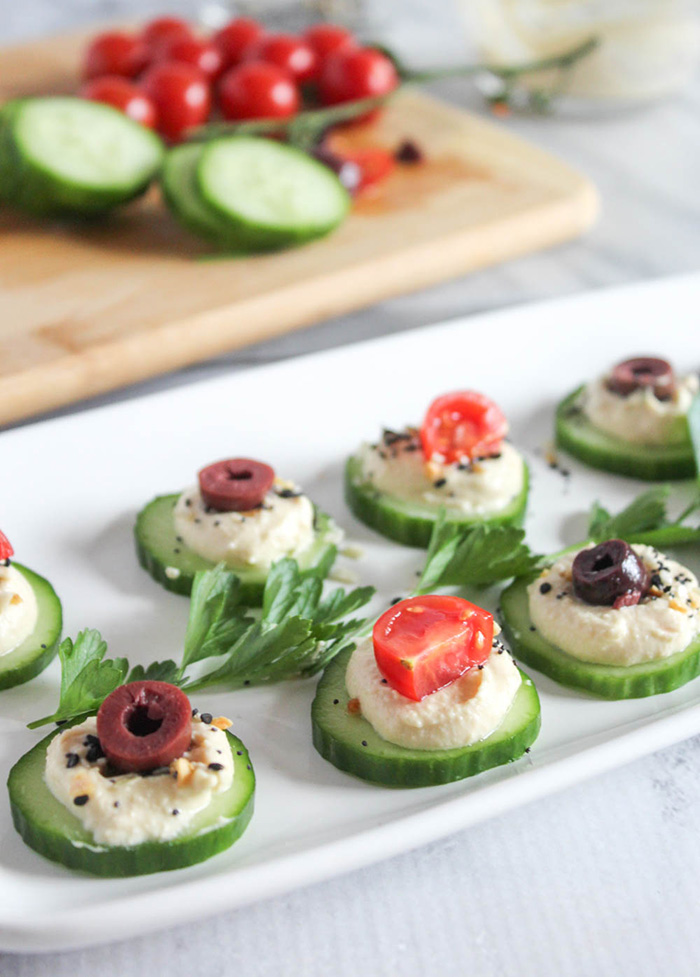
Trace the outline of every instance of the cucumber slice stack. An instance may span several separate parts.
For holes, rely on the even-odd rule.
[[[521,671],[522,682],[510,709],[499,727],[481,742],[460,749],[444,750],[409,749],[393,744],[382,738],[362,715],[348,713],[349,698],[345,685],[346,670],[351,652],[346,652],[334,659],[325,670],[319,683],[312,707],[312,725],[314,746],[321,755],[338,768],[370,782],[395,787],[421,787],[453,782],[515,760],[536,740],[540,727],[540,707],[538,694],[531,680]]]
[[[165,199],[174,215],[187,229],[211,241],[224,250],[247,252],[271,250],[301,244],[329,233],[343,220],[349,208],[350,197],[335,174],[326,166],[296,148],[268,139],[240,136],[234,136],[213,140],[205,144],[183,146],[170,151],[164,165],[162,182]]]
[[[530,617],[527,588],[532,578],[521,578],[515,580],[501,595],[504,633],[519,659],[561,684],[572,688],[585,690],[599,697],[613,700],[645,697],[671,691],[689,682],[700,674],[700,638],[694,641],[685,649],[667,658],[629,666],[616,666],[581,661],[549,642],[535,629]]]
[[[359,520],[385,537],[409,546],[427,548],[441,508],[416,502],[411,502],[378,490],[372,483],[363,480],[361,460],[353,455],[347,461],[345,471],[345,499],[350,509]],[[447,511],[447,523],[467,528],[479,525],[521,525],[524,519],[528,496],[529,476],[527,465],[523,464],[523,483],[520,493],[501,511],[485,516],[471,516]]]
[[[170,591],[184,595],[190,595],[195,574],[199,571],[212,569],[215,564],[192,550],[178,539],[172,512],[180,495],[173,494],[158,497],[146,506],[138,515],[134,530],[138,560],[143,568],[159,583]],[[337,536],[336,526],[327,514],[315,510],[315,540],[309,548],[295,557],[302,571],[329,561],[332,565],[336,551],[335,540]],[[241,581],[241,600],[254,605],[261,603],[267,575],[267,571],[260,567],[240,568],[231,567]]]
[[[667,445],[646,445],[631,443],[615,437],[594,426],[580,407],[581,396],[584,389],[582,385],[564,399],[557,407],[555,425],[557,445],[584,462],[596,468],[649,481],[662,480],[674,480],[694,477],[696,468],[691,440]]]
[[[7,103],[0,113],[0,197],[32,213],[39,215],[94,215],[103,213],[138,196],[144,192],[160,167],[164,147],[158,136],[110,106],[78,98],[66,97],[16,99]]]
[[[226,732],[234,763],[234,778],[229,790],[214,796],[209,806],[195,816],[184,834],[166,842],[149,841],[135,846],[117,846],[99,845],[78,819],[51,793],[44,780],[47,746],[59,730],[55,730],[21,758],[11,770],[8,785],[13,823],[26,844],[43,856],[73,869],[105,877],[133,876],[177,869],[205,860],[231,846],[243,833],[253,814],[255,778],[247,751],[241,740]]]
[[[26,682],[43,671],[55,656],[57,651],[62,629],[62,605],[51,584],[44,578],[25,567],[13,561],[13,565],[26,579],[32,587],[37,601],[38,611],[37,622],[33,631],[25,640],[12,651],[0,656],[0,689],[6,689]]]

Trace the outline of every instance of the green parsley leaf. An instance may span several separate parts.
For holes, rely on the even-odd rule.
[[[478,526],[469,530],[446,522],[444,510],[439,516],[432,534],[424,568],[415,593],[425,594],[444,586],[468,586],[485,587],[509,578],[528,574],[538,566],[541,558],[533,553],[524,541],[525,531],[513,526]]]
[[[70,720],[95,711],[112,691],[124,682],[128,667],[126,659],[103,660],[108,646],[97,630],[83,630],[74,640],[66,638],[61,642],[58,652],[62,670],[59,706],[54,714],[29,724],[29,728],[35,728],[49,723]]]
[[[668,502],[671,490],[668,485],[651,488],[643,492],[617,514],[612,515],[596,501],[592,507],[589,518],[588,537],[596,543],[613,538],[660,547],[686,544],[700,541],[700,527],[690,526],[685,521],[700,509],[700,490],[693,498],[690,503],[674,522],[668,518]]]
[[[148,680],[166,682],[172,684],[178,684],[179,678],[179,668],[176,662],[172,660],[167,660],[160,662],[154,662],[145,667],[141,665],[134,666],[131,670],[126,680],[128,683],[136,681],[141,681]]]
[[[192,663],[224,653],[248,627],[252,620],[246,616],[247,608],[240,603],[240,579],[226,568],[224,564],[219,564],[212,571],[196,573],[192,591],[189,617],[185,636],[183,656],[180,674]]]

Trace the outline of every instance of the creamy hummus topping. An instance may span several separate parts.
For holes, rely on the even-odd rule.
[[[33,589],[21,572],[12,565],[0,565],[0,656],[11,652],[27,638],[35,628],[38,616],[38,607]]]
[[[259,508],[242,512],[220,512],[209,507],[204,502],[197,487],[186,490],[177,501],[174,511],[176,532],[188,547],[212,562],[224,562],[231,567],[258,567],[269,569],[273,563],[285,556],[296,556],[308,548],[314,541],[314,510],[311,501],[291,483],[277,479]]]
[[[483,740],[499,726],[510,708],[521,683],[520,673],[511,657],[496,637],[492,650],[482,669],[471,669],[449,685],[427,696],[419,702],[411,700],[393,689],[384,681],[376,663],[371,635],[358,644],[349,661],[346,676],[346,688],[351,697],[358,700],[361,713],[381,737],[400,746],[428,750],[460,748]]]
[[[700,633],[700,592],[697,579],[687,568],[649,546],[634,544],[633,549],[652,573],[652,590],[638,605],[618,608],[590,605],[579,599],[573,592],[572,567],[576,553],[565,554],[528,587],[529,609],[533,625],[544,638],[567,653],[583,661],[612,665],[633,665],[668,657],[686,648]]]
[[[626,396],[612,392],[607,386],[607,377],[601,378],[586,386],[581,403],[582,409],[592,424],[609,434],[632,443],[651,445],[671,444],[685,441],[688,437],[686,417],[692,401],[698,390],[698,377],[693,374],[679,379],[673,397],[665,401],[658,400],[650,388],[639,389]]]
[[[216,726],[204,723],[195,715],[190,748],[171,765],[149,774],[127,773],[119,774],[111,771],[107,760],[100,756],[96,716],[61,733],[50,742],[47,752],[45,779],[52,794],[79,819],[98,844],[128,846],[154,840],[167,841],[184,832],[196,814],[208,806],[213,796],[231,788],[234,772],[233,759],[225,732]]]
[[[358,452],[361,468],[361,481],[370,483],[378,490],[407,502],[437,507],[444,506],[447,510],[467,515],[485,515],[504,509],[522,490],[524,475],[524,463],[521,455],[507,442],[503,442],[499,455],[451,464],[444,464],[434,458],[427,462],[418,442],[409,432],[399,432],[399,439],[387,442],[386,437],[377,445],[363,444]]]

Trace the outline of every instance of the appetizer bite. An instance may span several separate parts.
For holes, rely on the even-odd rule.
[[[693,572],[651,546],[613,539],[566,552],[552,560],[536,579],[518,578],[503,592],[501,600],[505,631],[519,658],[564,685],[585,690],[607,699],[638,698],[669,691],[688,682],[700,673],[700,588]]]
[[[426,547],[440,512],[444,509],[447,523],[461,526],[521,523],[526,508],[528,489],[528,469],[521,455],[506,439],[508,422],[498,406],[479,392],[461,391],[440,396],[430,406],[420,429],[409,427],[399,431],[385,430],[377,444],[364,444],[347,462],[345,476],[346,501],[357,518],[386,537],[408,545]]]
[[[558,445],[593,467],[647,480],[687,478],[694,476],[696,468],[688,425],[688,413],[699,386],[697,374],[679,377],[667,361],[656,357],[635,357],[617,364],[607,374],[576,390],[558,405],[556,417],[556,437]]]
[[[229,732],[230,720],[193,710],[187,697],[178,687],[161,681],[137,681],[118,687],[103,702],[97,715],[57,729],[21,758],[11,771],[8,783],[14,825],[28,846],[48,858],[71,868],[102,876],[128,876],[175,869],[200,862],[229,847],[242,834],[252,815],[255,778],[245,746]]]
[[[14,551],[7,537],[0,531],[0,690],[24,683],[44,670],[56,654],[62,627],[62,608],[60,600],[49,582],[29,569],[11,561]]]
[[[272,564],[287,556],[293,557],[302,570],[318,566],[328,570],[334,561],[341,532],[330,517],[319,511],[294,483],[277,477],[269,465],[252,459],[234,458],[208,465],[198,473],[198,484],[181,493],[157,497],[139,513],[135,528],[138,562],[166,589],[182,594],[190,594],[195,573],[222,563],[239,577],[242,585],[242,599],[253,604],[261,601],[265,583]]]
[[[498,637],[499,628],[489,612],[455,596],[428,595],[408,598],[395,604],[376,621],[371,635],[359,640],[353,652],[341,653],[324,671],[312,708],[313,741],[318,752],[338,768],[366,780],[389,786],[419,787],[455,781],[519,758],[534,742],[540,727],[539,699],[533,683],[520,671]]]

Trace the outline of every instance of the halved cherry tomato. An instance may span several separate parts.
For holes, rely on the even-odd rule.
[[[360,171],[360,179],[358,189],[360,191],[376,184],[388,177],[396,167],[396,162],[393,154],[385,150],[377,148],[368,148],[364,149],[357,149],[342,154],[347,160],[356,164]]]
[[[320,63],[324,62],[329,56],[338,50],[357,45],[354,36],[350,30],[339,25],[327,24],[315,24],[305,31],[304,37],[308,44],[314,49]]]
[[[148,51],[141,39],[124,32],[112,31],[99,34],[92,39],[85,53],[82,76],[86,80],[106,75],[118,75],[128,78],[133,78],[143,70],[148,60]]]
[[[392,688],[409,699],[419,701],[456,680],[468,670],[485,662],[491,652],[494,626],[493,617],[489,612],[461,598],[447,595],[428,595],[401,600],[384,613],[373,626],[373,643],[376,662],[380,672]]]
[[[208,117],[211,104],[211,96],[209,84],[203,74],[195,66],[174,62],[162,62],[151,67],[142,79],[143,89],[155,104],[158,115],[158,130],[171,141],[178,141],[188,129],[204,123]]]
[[[336,104],[386,94],[394,90],[399,84],[400,80],[393,62],[380,52],[372,48],[342,47],[328,57],[322,65],[318,81],[321,100],[324,104]]]
[[[287,118],[297,112],[300,102],[298,90],[292,79],[286,71],[278,66],[259,62],[250,62],[233,67],[226,72],[220,82],[218,94],[220,107],[225,118],[234,120],[245,119]]]
[[[243,61],[261,61],[275,65],[287,71],[297,82],[302,83],[308,81],[316,75],[317,61],[315,50],[303,39],[290,34],[279,33],[262,35],[254,44],[248,47],[243,56]]]
[[[109,75],[91,80],[81,88],[80,95],[87,99],[108,104],[118,109],[131,118],[149,128],[155,128],[157,121],[157,111],[154,102],[136,85],[125,78],[114,75]]]
[[[489,456],[498,453],[502,441],[508,430],[508,422],[499,407],[484,395],[474,391],[460,391],[438,397],[429,407],[420,432],[424,455],[428,460],[438,454],[448,465],[466,459]]]
[[[262,25],[252,18],[242,17],[233,20],[218,31],[213,37],[214,43],[221,49],[227,66],[237,65],[242,59],[245,52],[249,46],[258,41],[265,31]]]
[[[141,38],[148,49],[153,59],[158,58],[163,44],[172,40],[176,37],[194,37],[191,26],[181,18],[165,16],[154,19],[147,23],[141,34]]]
[[[14,549],[5,535],[0,530],[0,561],[9,560],[14,554]]]
[[[192,37],[175,36],[169,39],[164,40],[160,48],[158,59],[188,64],[198,68],[207,79],[212,80],[216,79],[224,69],[225,61],[222,50],[215,43]]]

